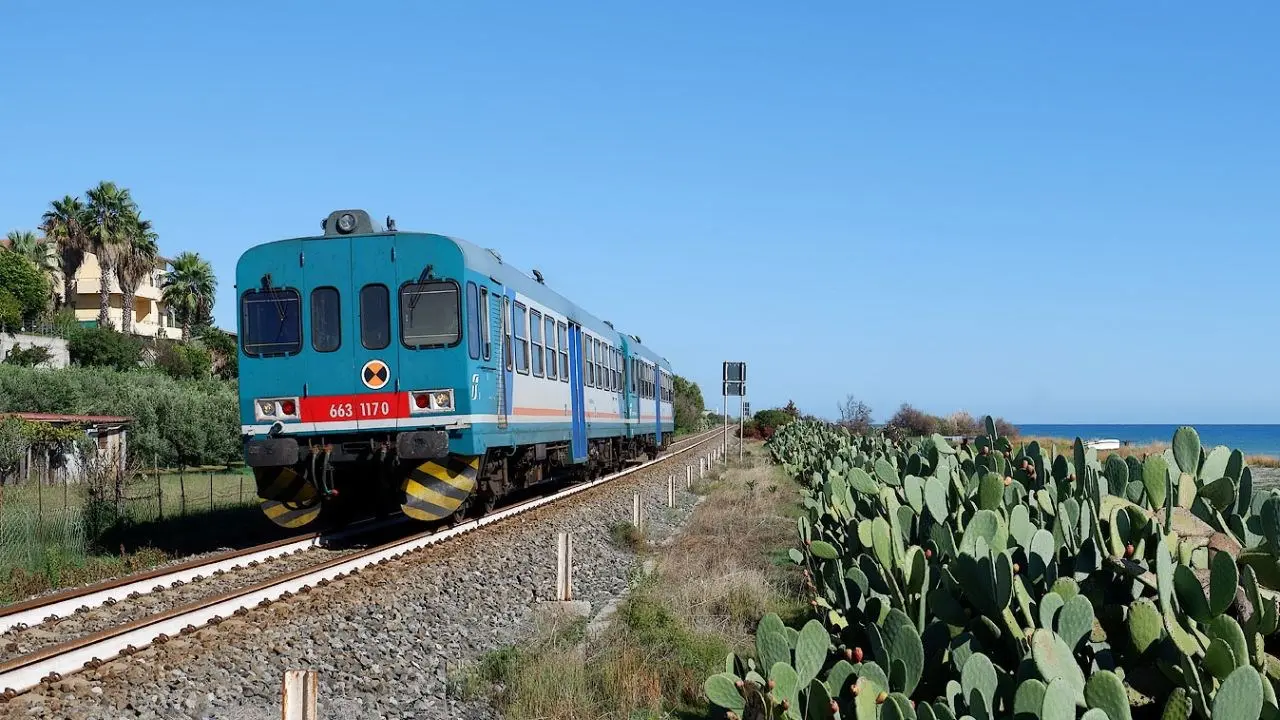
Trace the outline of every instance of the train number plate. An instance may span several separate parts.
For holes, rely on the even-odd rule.
[[[302,418],[303,422],[320,422],[387,419],[401,416],[399,396],[392,393],[380,394],[316,397],[303,399]]]

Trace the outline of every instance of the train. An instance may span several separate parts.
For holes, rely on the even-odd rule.
[[[253,473],[262,510],[273,523],[286,528],[308,527],[322,518],[349,519],[358,508],[402,513],[419,522],[454,522],[491,511],[505,496],[546,483],[590,480],[656,456],[669,447],[674,431],[674,375],[670,363],[635,335],[625,333],[551,289],[537,269],[529,275],[505,262],[497,251],[446,235],[398,230],[391,216],[380,224],[362,209],[335,210],[322,221],[323,234],[266,242],[246,249],[237,262],[240,414],[244,460]]]

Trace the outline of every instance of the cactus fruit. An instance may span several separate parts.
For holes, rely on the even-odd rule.
[[[877,694],[876,699],[876,704],[883,704],[888,698],[888,692],[882,691]]]

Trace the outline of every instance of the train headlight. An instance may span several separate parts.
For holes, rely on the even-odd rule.
[[[344,213],[337,219],[337,228],[340,233],[347,234],[351,233],[356,227],[356,219],[354,215],[350,213]]]
[[[453,389],[442,389],[438,390],[410,391],[410,409],[412,414],[421,414],[453,411],[455,409],[454,394]]]
[[[295,397],[255,399],[254,403],[256,419],[261,420],[289,420],[298,418],[299,400]]]

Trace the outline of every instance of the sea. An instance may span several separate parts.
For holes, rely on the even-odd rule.
[[[1083,440],[1100,439],[1116,439],[1136,444],[1155,442],[1170,443],[1179,425],[1149,424],[1086,424],[1082,425],[1020,424],[1018,428],[1021,434],[1029,436],[1071,439],[1078,437]],[[1201,439],[1202,446],[1209,447],[1220,445],[1239,450],[1247,455],[1258,454],[1280,456],[1280,425],[1245,425],[1213,424],[1199,425],[1191,424],[1197,431]]]

